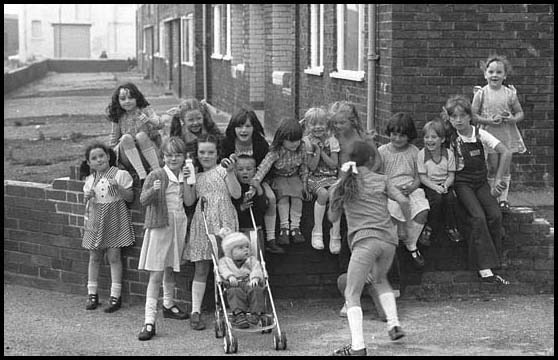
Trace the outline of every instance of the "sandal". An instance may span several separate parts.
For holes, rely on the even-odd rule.
[[[410,252],[415,268],[420,269],[424,267],[425,263],[424,259],[422,255],[418,249],[411,251],[407,250]]]
[[[453,228],[448,228],[446,229],[449,240],[456,243],[461,241],[462,239],[460,234],[457,229]]]
[[[508,201],[502,200],[504,201],[500,201],[499,204],[498,204],[501,211],[508,211],[510,210],[510,206]]]

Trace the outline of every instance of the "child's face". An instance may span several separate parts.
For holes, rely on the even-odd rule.
[[[310,125],[310,132],[314,137],[321,138],[325,135],[326,135],[327,124],[327,120],[325,119],[318,119],[313,123],[315,124]]]
[[[89,156],[88,163],[91,169],[97,172],[101,172],[107,170],[109,167],[109,158],[106,152],[101,148],[95,148],[90,151]]]
[[[426,148],[430,151],[436,151],[441,148],[441,144],[443,139],[440,137],[438,135],[433,129],[429,129],[425,132],[424,137],[424,144]]]
[[[335,131],[336,135],[342,135],[346,134],[352,130],[353,126],[351,122],[348,117],[348,113],[342,111],[337,113],[336,113],[333,118],[333,127]]]
[[[217,162],[217,156],[218,156],[216,144],[209,142],[198,142],[198,159],[201,165],[204,170],[208,170],[216,166]]]
[[[254,176],[256,171],[256,167],[255,160],[250,158],[251,159],[238,159],[236,165],[236,173],[240,183],[249,184],[251,180]]]
[[[194,134],[201,134],[203,125],[203,118],[202,114],[199,110],[195,109],[196,110],[191,110],[186,112],[183,119],[186,126],[189,131]]]
[[[505,67],[503,63],[499,61],[493,61],[488,66],[485,71],[485,78],[489,86],[493,88],[497,89],[501,87],[503,82],[506,78],[506,74]]]
[[[449,117],[450,122],[453,127],[458,131],[462,132],[470,126],[471,119],[470,115],[466,112],[464,110],[461,106],[457,106],[454,112]]]
[[[124,88],[121,88],[119,92],[118,100],[120,105],[126,112],[130,112],[136,109],[137,105],[136,99],[131,96],[129,90]]]
[[[406,147],[409,143],[409,139],[407,135],[396,132],[391,132],[390,135],[390,141],[393,146],[398,149],[400,149]]]
[[[235,128],[235,133],[238,140],[242,142],[246,142],[251,140],[254,129],[254,128],[250,120],[248,118],[244,124],[239,126]]]
[[[248,243],[244,243],[242,244],[234,247],[231,251],[231,258],[234,260],[246,260],[250,255],[250,248]]]
[[[298,148],[301,142],[301,140],[292,141],[288,140],[284,140],[283,143],[283,147],[290,151],[296,151]]]
[[[171,151],[165,151],[163,155],[165,165],[167,165],[170,170],[174,172],[179,171],[184,163],[185,158],[184,154],[180,153],[176,153]]]

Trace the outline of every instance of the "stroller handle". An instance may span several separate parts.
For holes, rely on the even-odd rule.
[[[201,203],[200,205],[201,207],[201,211],[204,212],[205,210],[205,206],[206,208],[207,201],[206,197],[202,196],[200,199]]]

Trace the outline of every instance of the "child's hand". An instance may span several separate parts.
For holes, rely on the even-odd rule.
[[[84,191],[84,196],[85,200],[89,200],[91,198],[95,197],[95,193],[93,189]]]
[[[235,276],[230,276],[228,280],[230,285],[230,286],[234,287],[238,286],[238,281]]]
[[[259,278],[255,278],[251,279],[249,283],[250,287],[254,288],[258,286],[259,284]]]
[[[305,201],[309,201],[312,200],[312,195],[308,190],[307,185],[303,186],[303,198]]]
[[[490,193],[493,197],[497,197],[501,195],[502,191],[506,189],[507,185],[505,181],[499,180],[501,181],[495,181],[495,185],[494,186],[491,190]]]
[[[412,191],[411,187],[411,183],[407,184],[405,184],[400,186],[399,188],[403,194],[403,195],[408,196]]]
[[[191,174],[189,167],[184,165],[183,168],[183,174],[184,178],[188,178]]]
[[[232,154],[228,157],[230,158],[226,158],[221,161],[221,166],[225,168],[228,172],[230,172],[234,171],[237,157],[236,156],[235,154]]]
[[[153,183],[153,189],[156,190],[160,190],[161,188],[161,180],[155,180]]]
[[[116,180],[114,179],[108,179],[109,186],[118,188],[118,184]]]
[[[510,121],[512,118],[512,114],[510,112],[506,111],[505,111],[500,115],[503,122],[510,122]]]
[[[257,189],[254,185],[251,185],[249,190],[244,194],[245,201],[251,199],[256,195]]]
[[[240,209],[241,211],[245,211],[249,209],[252,205],[253,207],[253,201],[249,200],[245,198],[243,202],[240,205]]]
[[[503,120],[502,116],[500,115],[493,115],[491,120],[492,124],[497,125],[501,124]]]

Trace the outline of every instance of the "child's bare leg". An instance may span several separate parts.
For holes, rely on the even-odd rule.
[[[150,166],[151,170],[159,169],[160,166],[159,157],[155,144],[153,143],[145,132],[139,132],[136,136],[136,141],[142,153],[146,159]]]
[[[107,257],[110,265],[111,273],[111,297],[119,298],[121,294],[122,280],[122,271],[121,248],[108,248],[107,251]]]
[[[487,179],[491,192],[492,192],[495,187],[495,179],[497,171],[499,160],[499,154],[497,153],[489,153],[486,160],[487,166]]]
[[[328,192],[323,188],[319,188],[316,193],[317,194],[317,198],[314,204],[314,225],[311,236],[311,243],[313,248],[321,251],[324,247],[323,240],[323,229],[322,225],[324,216],[326,209],[326,205],[328,197]]]
[[[155,324],[156,315],[157,311],[157,302],[159,294],[159,290],[163,277],[163,271],[150,271],[149,280],[146,293],[145,318],[145,324]]]
[[[90,255],[88,269],[88,281],[87,286],[88,290],[88,294],[97,294],[98,280],[99,270],[103,252],[100,250],[90,250]]]
[[[140,179],[145,179],[146,175],[147,175],[141,160],[139,152],[136,146],[134,138],[130,134],[126,134],[121,137],[119,146],[120,150],[119,152],[121,160],[124,165],[130,164],[134,169],[137,173]]]
[[[264,215],[264,219],[266,235],[266,240],[270,241],[275,239],[275,232],[277,209],[276,211],[277,203],[275,194],[267,182],[263,182],[261,184],[265,194],[269,201],[269,205]]]

